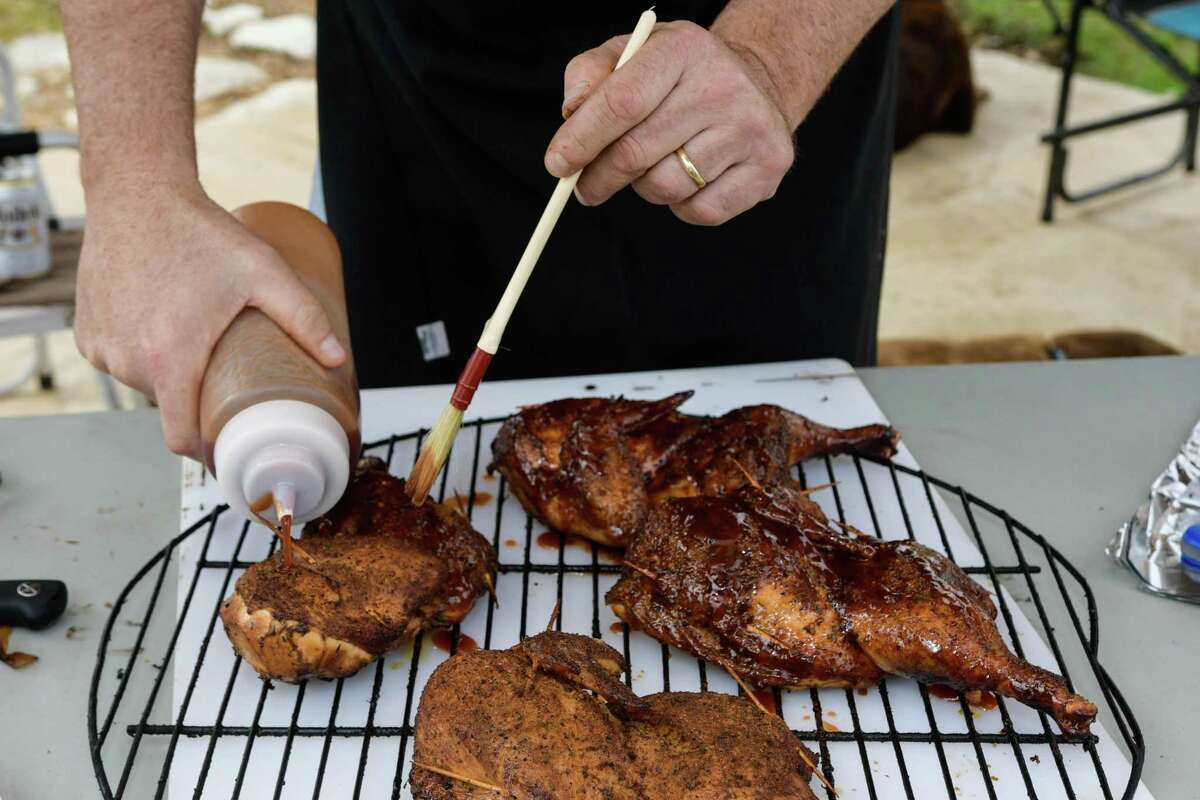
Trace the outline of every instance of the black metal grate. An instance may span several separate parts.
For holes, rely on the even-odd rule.
[[[218,609],[241,570],[275,549],[274,538],[247,523],[235,524],[220,506],[174,538],[136,573],[116,601],[101,640],[89,697],[88,732],[96,775],[103,798],[180,796],[180,786],[192,797],[400,797],[406,784],[415,711],[423,681],[442,657],[427,634],[418,635],[409,650],[380,660],[350,679],[286,686],[259,680],[230,650],[218,623]],[[828,515],[884,538],[918,538],[948,554],[996,595],[1005,636],[1022,657],[1040,636],[1049,644],[1053,667],[1075,688],[1102,700],[1100,719],[1116,741],[1062,737],[1047,716],[999,698],[997,710],[978,717],[960,694],[952,706],[911,681],[890,678],[868,693],[837,689],[772,693],[776,706],[800,738],[816,748],[824,775],[854,796],[875,798],[1132,798],[1146,753],[1140,730],[1120,692],[1098,661],[1098,622],[1095,602],[1083,576],[1043,537],[962,488],[898,464],[853,457],[824,458],[798,467],[798,479],[812,485],[835,482],[822,496]],[[623,651],[629,666],[625,679],[642,693],[658,690],[736,691],[725,673],[615,623],[602,598],[621,570],[604,548],[551,538],[508,497],[502,476],[481,487],[492,434],[502,419],[466,423],[439,486],[439,500],[461,488],[466,513],[500,553],[499,607],[480,601],[465,621],[484,647],[506,647],[544,626],[530,605],[564,602],[556,628],[606,639]],[[365,444],[363,452],[385,457],[393,472],[406,473],[426,430]],[[1077,677],[1067,671],[1066,653],[1081,653],[1090,669]],[[1026,603],[1035,628],[1019,625],[1013,598]],[[164,588],[175,564],[180,564],[176,602]],[[946,517],[952,506],[960,510],[965,538]],[[448,650],[454,652],[464,633],[455,626]],[[196,651],[179,652],[183,640],[199,642]],[[180,682],[163,691],[169,671]]]

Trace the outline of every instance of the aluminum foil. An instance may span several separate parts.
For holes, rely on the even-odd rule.
[[[1198,423],[1176,457],[1152,484],[1149,499],[1138,508],[1132,519],[1121,527],[1107,549],[1109,555],[1132,570],[1140,579],[1145,590],[1188,602],[1200,603],[1200,585],[1185,574],[1180,564],[1181,540],[1184,532],[1189,526],[1200,522],[1200,423]]]

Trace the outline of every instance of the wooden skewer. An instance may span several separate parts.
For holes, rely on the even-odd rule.
[[[760,484],[740,461],[731,457],[732,461],[743,474],[747,480],[757,491],[762,492],[763,488]]]
[[[720,664],[734,679],[744,692],[748,699],[764,713],[769,715],[773,715],[758,698],[756,694],[732,667],[728,662],[721,661]]]
[[[627,560],[623,560],[623,565],[648,577],[653,580],[657,580],[658,579],[656,574],[643,567],[641,567]]]
[[[747,625],[746,630],[757,635],[762,638],[775,644],[781,647],[786,647],[786,645],[778,639],[764,631],[758,627],[753,625]]]
[[[545,631],[550,631],[554,626],[559,616],[561,609],[561,599],[555,602],[556,603],[546,627]]]
[[[417,762],[413,760],[412,767],[423,769],[447,777],[484,789],[504,794],[503,788],[498,786],[481,781],[438,767]]]
[[[732,676],[748,697],[763,713],[774,716],[762,703],[753,691],[728,662],[722,661],[719,664]],[[827,789],[837,795],[838,791],[833,785],[820,771],[812,759],[807,749],[801,745],[801,757],[810,768],[814,774]]]
[[[818,491],[832,488],[838,485],[838,481],[834,481],[799,490],[799,494],[807,496]]]

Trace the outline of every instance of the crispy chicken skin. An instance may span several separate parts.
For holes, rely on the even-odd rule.
[[[844,617],[860,647],[884,671],[925,682],[945,684],[964,691],[981,689],[995,692],[1050,713],[1066,734],[1085,735],[1098,710],[1094,704],[1069,690],[1061,677],[1018,658],[1008,648],[995,624],[997,610],[990,595],[944,555],[913,541],[856,541],[849,546],[846,537],[831,534],[825,546],[827,559],[837,575]]]
[[[768,497],[749,486],[725,497],[698,497],[668,501],[654,511],[625,554],[626,563],[634,567],[609,591],[606,600],[620,618],[664,641],[725,666],[761,685],[796,687],[838,686],[865,687],[877,684],[883,674],[846,632],[834,600],[832,578],[803,527],[794,523],[804,506],[821,512],[797,491],[777,485]]]
[[[754,480],[762,484],[787,480],[789,467],[816,454],[850,452],[890,457],[899,438],[893,428],[878,425],[842,430],[826,427],[780,407],[763,405],[740,408],[716,418],[685,415],[676,410],[693,393],[683,392],[653,401],[595,398],[562,400],[526,407],[505,422],[493,443],[494,463],[527,511],[558,531],[576,534],[607,545],[626,546],[653,505],[670,497],[723,494]]]
[[[1069,691],[1061,677],[1025,662],[1009,651],[995,624],[996,609],[989,594],[944,556],[915,542],[853,538],[830,527],[823,514],[792,485],[747,487],[727,496],[671,499],[655,509],[626,553],[627,572],[605,597],[617,615],[637,629],[733,670],[754,684],[792,687],[871,685],[888,673],[967,690],[991,690],[1051,713],[1066,734],[1084,734],[1098,710],[1091,702]]]
[[[309,677],[335,678],[349,675],[427,627],[451,625],[467,615],[477,596],[493,584],[497,561],[492,546],[449,506],[430,502],[414,508],[404,488],[404,481],[389,474],[380,459],[362,459],[345,496],[326,516],[306,524],[301,544],[313,563],[301,560],[285,569],[280,552],[248,569],[237,582],[234,593],[222,606],[221,617],[234,648],[263,676],[292,683]]]
[[[409,783],[416,800],[479,798],[630,800],[637,798],[685,798],[695,800],[811,800],[805,758],[812,759],[779,717],[765,715],[745,699],[721,694],[664,693],[639,698],[619,679],[625,665],[619,653],[596,639],[547,631],[504,651],[474,651],[457,655],[437,667],[425,688],[416,719],[414,761]],[[426,769],[431,766],[501,790],[496,791]]]

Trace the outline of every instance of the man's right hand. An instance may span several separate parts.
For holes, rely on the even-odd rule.
[[[99,369],[154,399],[160,407],[165,440],[171,451],[201,459],[198,411],[200,385],[212,350],[230,323],[246,307],[258,307],[324,366],[333,368],[347,358],[321,305],[275,251],[207,197],[198,185],[157,184],[97,189],[89,193],[88,219],[77,284],[75,335],[80,352]]]

